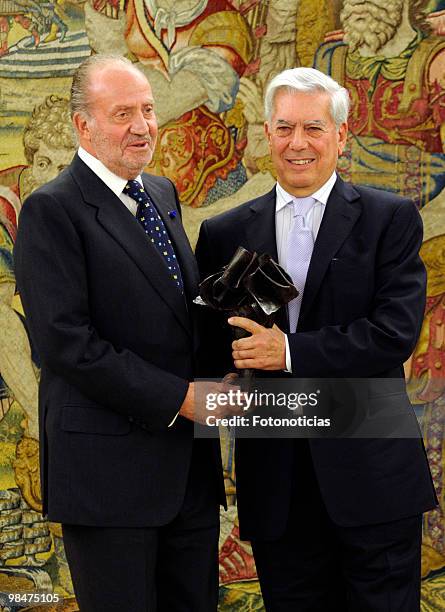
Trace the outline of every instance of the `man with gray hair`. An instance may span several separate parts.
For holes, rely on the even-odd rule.
[[[379,379],[395,380],[400,392],[396,397],[380,397],[369,404],[391,417],[399,413],[415,419],[403,386],[403,362],[409,357],[418,339],[425,303],[425,270],[418,254],[423,235],[420,217],[413,203],[390,193],[346,183],[336,175],[337,161],[346,144],[349,100],[347,91],[327,75],[308,67],[283,71],[270,82],[265,95],[265,130],[278,182],[271,192],[203,223],[196,251],[203,278],[229,262],[238,246],[260,253],[269,253],[288,270],[300,294],[278,316],[277,324],[270,330],[246,318],[232,317],[228,322],[251,334],[232,343],[232,356],[228,336],[212,337],[206,350],[209,377],[226,371],[232,358],[237,369],[253,368],[268,376],[313,379],[366,379],[366,388],[385,395]],[[436,500],[423,443],[419,437],[378,439],[310,438],[300,439],[238,439],[236,443],[236,471],[240,536],[251,541],[267,611],[418,612],[420,604],[421,514],[435,506]],[[331,404],[333,421],[348,406]]]
[[[151,88],[145,76],[124,58],[96,55],[83,62],[73,77],[71,101],[72,118],[80,146],[71,164],[59,176],[30,195],[22,209],[14,252],[16,276],[30,332],[41,360],[39,404],[43,510],[51,521],[62,522],[65,550],[81,612],[216,611],[218,596],[218,563],[219,502],[225,502],[219,449],[210,440],[194,440],[193,420],[199,419],[194,400],[194,368],[197,340],[192,300],[197,294],[198,269],[182,225],[176,190],[170,180],[142,173],[153,154],[158,131]]]

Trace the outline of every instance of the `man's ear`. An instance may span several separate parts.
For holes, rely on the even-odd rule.
[[[271,146],[271,132],[270,127],[268,122],[266,121],[264,124],[264,131],[269,145],[269,149]]]
[[[340,126],[338,130],[338,155],[340,156],[343,152],[344,149],[346,145],[348,132],[348,126],[347,122],[343,122]]]
[[[77,134],[78,134],[79,140],[90,141],[91,139],[89,124],[89,120],[85,116],[83,113],[77,112],[73,116],[73,124]]]

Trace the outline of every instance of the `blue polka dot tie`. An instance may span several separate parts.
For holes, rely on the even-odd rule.
[[[147,193],[137,180],[129,180],[123,191],[127,195],[131,197],[138,205],[136,217],[142,226],[145,232],[166,263],[171,275],[173,281],[183,294],[183,283],[181,274],[173,246],[166,229],[164,223]]]

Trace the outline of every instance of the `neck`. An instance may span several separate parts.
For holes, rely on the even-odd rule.
[[[107,164],[97,156],[96,151],[87,145],[86,147],[81,141],[79,144],[82,149],[101,164],[108,170],[118,177],[127,180],[131,180],[135,179],[142,173],[144,168],[134,170],[127,167],[120,167],[116,168],[109,164]]]

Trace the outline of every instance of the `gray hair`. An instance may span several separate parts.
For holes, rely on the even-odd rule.
[[[265,97],[265,115],[267,122],[271,121],[275,97],[278,91],[284,90],[290,93],[302,93],[323,92],[329,94],[331,99],[331,115],[338,129],[342,123],[347,121],[349,109],[349,95],[347,90],[339,85],[334,79],[315,69],[304,67],[299,67],[285,70],[274,77],[267,86]]]
[[[142,75],[145,76],[130,60],[123,56],[108,54],[98,54],[90,56],[79,65],[74,74],[71,88],[70,105],[71,118],[76,113],[80,113],[85,116],[89,116],[89,106],[90,102],[88,94],[91,76],[95,69],[105,68],[109,66],[119,66],[136,71]]]

